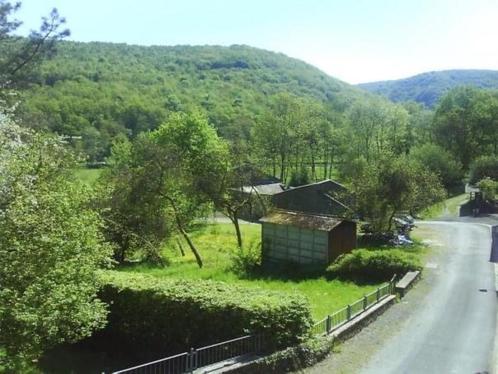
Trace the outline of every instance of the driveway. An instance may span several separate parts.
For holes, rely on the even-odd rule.
[[[312,373],[475,373],[494,372],[493,356],[496,327],[497,303],[494,265],[489,262],[491,240],[489,227],[474,222],[470,223],[465,222],[419,222],[420,229],[432,239],[434,250],[418,285],[399,303],[393,306],[363,331],[340,346],[340,352],[332,354],[330,358],[305,372]]]

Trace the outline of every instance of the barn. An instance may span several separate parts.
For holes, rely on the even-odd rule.
[[[277,193],[272,196],[273,210],[267,215],[260,219],[262,226],[262,258],[264,263],[291,262],[307,265],[328,265],[340,255],[356,248],[356,222],[344,217],[351,216],[351,210],[344,201],[350,202],[347,191],[342,185],[330,180],[320,182],[294,188]]]

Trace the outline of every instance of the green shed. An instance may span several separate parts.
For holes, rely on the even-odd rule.
[[[262,225],[262,248],[263,262],[292,262],[307,265],[327,265],[340,255],[350,251],[356,247],[356,222],[329,216],[290,211],[276,210],[259,220]]]

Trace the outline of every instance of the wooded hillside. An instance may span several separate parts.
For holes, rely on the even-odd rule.
[[[440,98],[450,90],[459,86],[471,86],[479,88],[498,88],[498,71],[486,70],[449,70],[445,71],[438,71],[423,73],[404,79],[358,84],[359,87],[373,93],[380,94],[395,102],[410,101],[415,101],[423,104],[428,107],[434,107]]]
[[[134,136],[142,131],[155,128],[166,119],[171,112],[198,109],[205,112],[223,137],[231,139],[247,136],[256,118],[268,109],[268,97],[279,92],[286,92],[300,97],[311,98],[323,103],[329,108],[342,112],[352,101],[365,95],[361,90],[328,76],[316,68],[301,61],[276,53],[245,46],[179,46],[169,47],[157,46],[147,47],[122,44],[61,42],[55,58],[44,63],[33,85],[23,93],[22,113],[27,122],[63,135],[82,136],[82,140],[74,142],[94,161],[103,159],[108,153],[111,140],[119,134]]]

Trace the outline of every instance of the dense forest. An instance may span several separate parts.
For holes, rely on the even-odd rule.
[[[157,128],[172,112],[198,110],[205,113],[221,135],[229,139],[246,138],[253,124],[269,108],[269,97],[282,91],[298,97],[314,99],[329,108],[341,112],[353,102],[365,96],[360,90],[328,76],[312,66],[284,55],[245,46],[220,47],[212,46],[141,47],[122,44],[61,42],[56,57],[44,63],[28,90],[23,93],[21,110],[24,117],[41,128],[48,129],[61,135],[83,137],[79,144],[92,161],[102,161],[108,154],[111,140],[120,134],[133,137],[142,131]]]
[[[370,92],[380,94],[395,102],[410,101],[414,101],[423,104],[427,107],[434,107],[440,98],[450,90],[459,86],[472,86],[478,88],[490,88],[494,89],[498,88],[498,71],[486,70],[448,70],[446,71],[438,71],[423,73],[404,79],[366,83],[360,84],[358,86]]]

